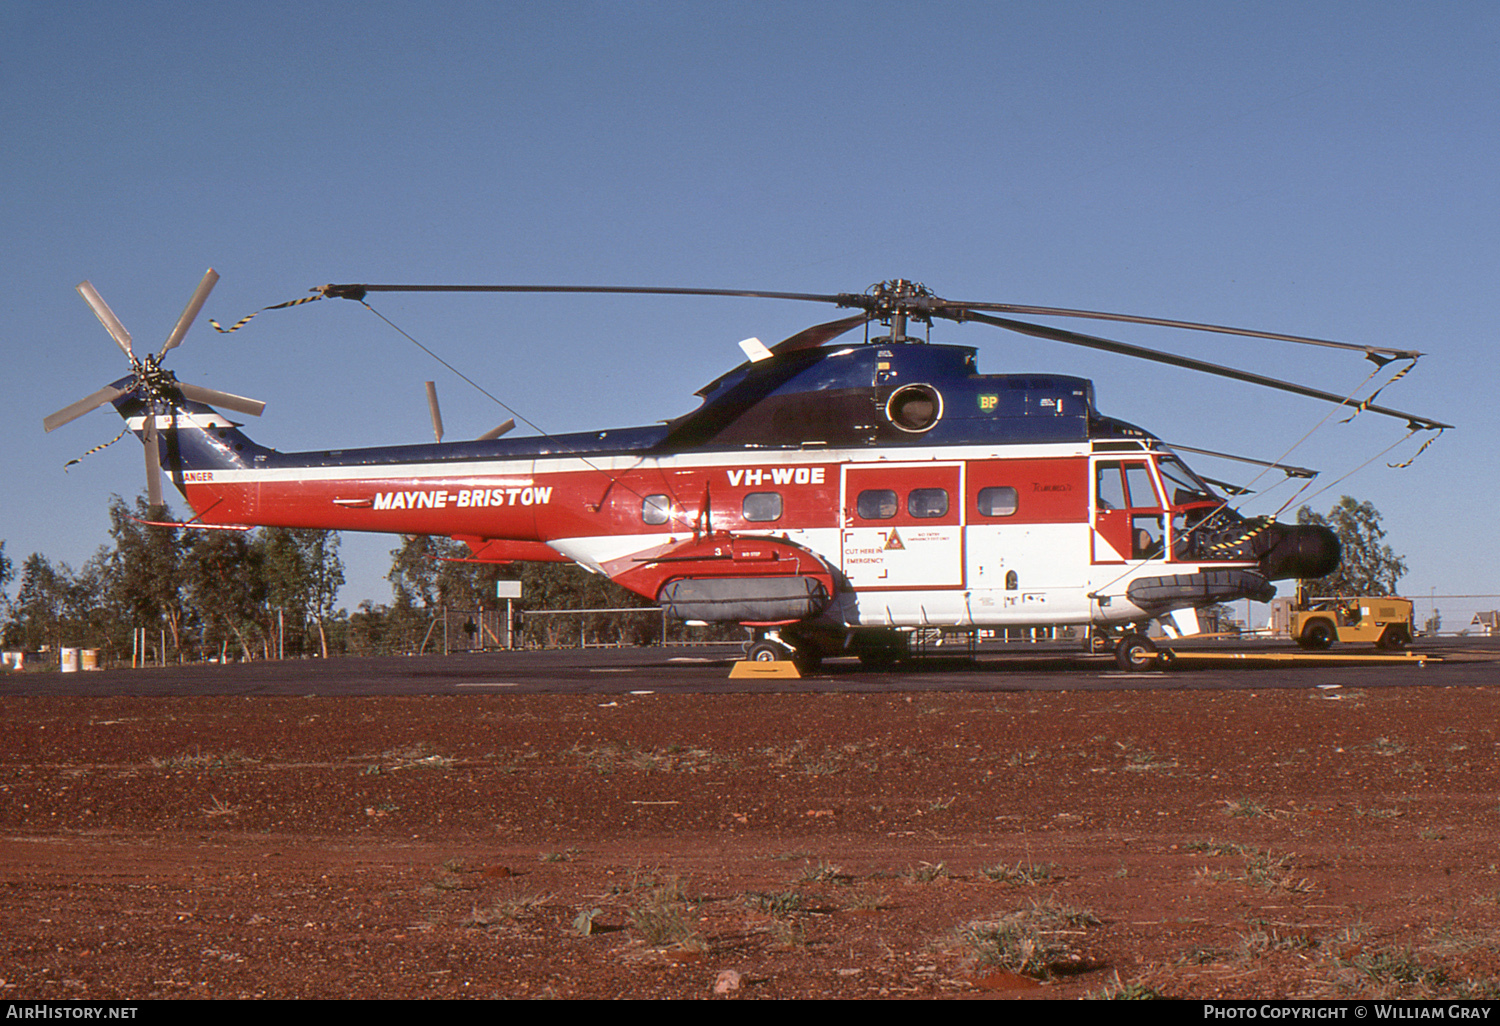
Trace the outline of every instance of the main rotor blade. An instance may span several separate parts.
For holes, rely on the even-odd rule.
[[[427,381],[425,385],[435,439],[437,442],[441,443],[444,432],[434,381]]]
[[[89,305],[97,317],[131,362],[135,363],[131,336],[90,282],[86,280],[75,287]]]
[[[1248,372],[1066,330],[981,314],[981,310],[1109,320],[1269,339],[1362,352],[1373,359],[1378,354],[1391,358],[1416,359],[1418,352],[1201,323],[1063,308],[951,301],[934,296],[926,288],[900,279],[874,285],[865,294],[820,294],[754,290],[560,285],[421,285],[329,284],[313,290],[323,296],[359,300],[372,291],[681,295],[769,298],[830,303],[863,309],[864,314],[808,329],[772,347],[778,354],[815,346],[865,319],[910,316],[925,320],[935,316],[955,321],[975,320],[1024,334],[1122,354],[1222,376],[1406,420],[1415,428],[1436,429],[1451,425],[1384,407],[1357,403],[1342,396]],[[711,391],[718,381],[697,393]]]
[[[839,295],[746,290],[612,286],[534,285],[463,285],[329,284],[313,290],[331,298],[361,299],[368,292],[461,292],[600,294],[687,295],[777,299],[837,303],[848,297]]]
[[[947,317],[940,309],[961,310],[985,310],[1032,315],[1095,319],[1269,339],[1367,353],[1377,353],[1400,359],[1414,359],[1425,354],[1412,350],[1402,350],[1218,325],[1085,310],[992,303],[968,303],[945,300],[933,300],[934,314]]]
[[[933,296],[926,291],[890,296],[880,292],[827,294],[753,290],[611,286],[521,285],[328,284],[312,290],[330,298],[362,299],[368,292],[456,292],[679,295],[766,298],[831,303],[843,307],[859,307],[883,319],[890,310],[904,310],[919,317],[936,316],[963,321],[965,311],[989,310],[998,312],[1108,320],[1294,342],[1408,359],[1422,355],[1419,351],[1353,344],[1323,339],[1194,322],[1064,308],[995,303],[953,301]]]
[[[1322,400],[1339,405],[1362,408],[1380,414],[1397,418],[1424,429],[1439,429],[1453,426],[1424,417],[1374,405],[1362,407],[1360,403],[1343,396],[1253,373],[1129,344],[1050,327],[972,312],[947,314],[935,312],[955,320],[974,320],[1019,333],[1198,371]]]
[[[515,421],[512,417],[508,419],[492,429],[479,436],[477,440],[484,441],[493,440],[502,436],[515,428]]]
[[[1303,468],[1277,462],[1235,455],[1173,443],[1167,443],[1169,447],[1175,451],[1180,451],[1251,464],[1283,471],[1289,477],[1305,478],[1309,479],[1317,476],[1319,472],[1309,468]]]
[[[159,448],[158,443],[155,404],[149,403],[146,412],[144,437],[148,500],[149,506],[153,509],[162,505],[162,497]]]
[[[778,355],[820,346],[857,326],[867,323],[871,315],[865,311],[854,316],[809,327],[781,341],[770,348],[771,352]]]
[[[44,418],[43,422],[44,432],[49,432],[125,394],[125,391],[111,386],[106,387]]]
[[[172,349],[179,345],[220,277],[214,269],[209,268],[188,303],[172,332],[158,355],[158,360]]]
[[[213,389],[176,381],[176,386],[187,399],[253,416],[260,416],[264,409],[266,403],[256,400],[239,396]]]

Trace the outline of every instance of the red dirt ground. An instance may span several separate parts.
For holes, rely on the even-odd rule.
[[[0,745],[0,996],[12,999],[593,997],[1242,997],[1498,996],[1500,963],[1497,756],[1500,689],[1420,688],[866,695],[479,696],[411,698],[0,699],[7,730]]]

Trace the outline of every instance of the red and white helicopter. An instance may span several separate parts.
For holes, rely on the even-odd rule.
[[[1350,398],[1218,365],[1002,316],[1021,314],[1123,321],[1351,349],[1375,360],[1416,359],[1417,353],[1211,325],[1076,310],[943,300],[921,285],[893,279],[856,294],[562,286],[323,286],[317,298],[363,299],[371,291],[429,290],[746,296],[820,302],[858,311],[768,346],[750,338],[741,344],[749,359],[701,389],[698,409],[662,424],[557,436],[499,437],[506,425],[480,440],[288,454],[258,445],[217,409],[258,416],[263,403],[179,381],[160,362],[187,332],[219,276],[210,269],[158,354],[136,357],[130,336],[88,281],[78,289],[131,362],[131,374],[44,419],[47,432],[109,402],[145,444],[149,502],[160,506],[162,467],[195,512],[187,527],[273,526],[448,536],[466,543],[478,561],[571,561],[605,575],[684,620],[741,623],[753,631],[749,657],[815,663],[824,656],[853,654],[874,665],[895,659],[913,630],[937,627],[1087,626],[1115,640],[1119,665],[1137,669],[1155,658],[1144,628],[1153,619],[1175,617],[1191,633],[1192,610],[1245,597],[1268,601],[1278,579],[1323,577],[1339,564],[1338,540],[1326,528],[1242,517],[1157,436],[1097,411],[1091,381],[1060,375],[986,375],[976,368],[975,349],[908,338],[910,322],[971,322],[1202,371],[1345,405]],[[1414,431],[1450,426],[1366,402],[1359,409],[1404,419]],[[864,340],[839,341],[862,326]]]

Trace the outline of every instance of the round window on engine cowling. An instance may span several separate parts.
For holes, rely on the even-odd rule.
[[[910,433],[921,433],[929,430],[942,418],[943,402],[940,393],[929,384],[910,384],[897,389],[887,401],[885,410],[888,420],[900,430]]]

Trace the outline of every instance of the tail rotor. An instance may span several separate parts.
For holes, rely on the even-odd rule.
[[[142,403],[141,437],[144,443],[148,499],[153,508],[162,504],[159,417],[167,415],[169,426],[175,426],[179,401],[186,399],[257,417],[264,410],[264,402],[209,388],[179,382],[173,373],[160,367],[166,353],[180,345],[220,277],[211,267],[201,280],[159,352],[139,359],[134,352],[132,337],[89,280],[78,284],[78,291],[131,364],[131,376],[99,390],[51,414],[42,420],[45,433],[52,431],[104,405],[134,394]]]

